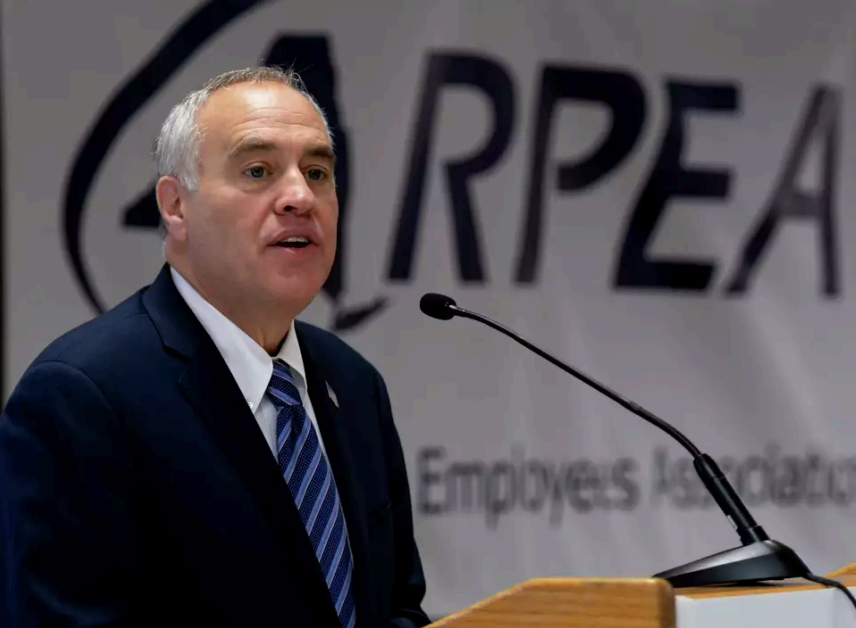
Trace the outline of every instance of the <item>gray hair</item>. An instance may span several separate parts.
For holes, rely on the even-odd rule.
[[[333,137],[325,113],[305,87],[299,75],[292,69],[284,70],[277,67],[253,67],[223,73],[209,80],[199,89],[190,93],[179,103],[172,108],[162,127],[156,143],[155,156],[158,177],[165,176],[175,176],[184,188],[193,192],[198,185],[199,167],[199,153],[201,134],[197,124],[197,115],[200,108],[214,92],[236,84],[247,83],[275,82],[284,84],[298,92],[308,100],[320,115],[332,147]]]

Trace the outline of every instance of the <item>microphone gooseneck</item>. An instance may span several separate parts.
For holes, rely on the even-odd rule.
[[[478,321],[506,335],[569,374],[595,389],[621,406],[667,433],[679,443],[692,455],[694,468],[716,503],[737,532],[743,546],[722,552],[655,575],[668,580],[675,586],[699,586],[740,582],[754,582],[805,576],[811,573],[807,566],[790,548],[770,539],[764,530],[754,519],[713,458],[704,453],[676,428],[636,403],[625,398],[594,379],[573,368],[524,339],[508,328],[480,314],[458,307],[454,299],[437,293],[426,293],[420,301],[420,310],[430,317],[441,320],[449,320],[457,316]]]

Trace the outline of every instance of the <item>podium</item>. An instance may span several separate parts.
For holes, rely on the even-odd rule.
[[[430,628],[599,628],[760,628],[768,626],[779,628],[815,628],[856,626],[856,611],[842,591],[799,579],[748,586],[729,586],[674,590],[666,580],[651,578],[537,578],[528,580],[431,624]],[[826,575],[856,591],[856,563]]]

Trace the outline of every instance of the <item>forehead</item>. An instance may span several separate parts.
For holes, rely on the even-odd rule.
[[[249,136],[261,136],[273,141],[305,142],[330,144],[322,118],[309,100],[295,90],[283,84],[271,82],[235,84],[212,93],[197,114],[197,124],[202,134],[202,152],[214,150],[227,152],[236,144]]]

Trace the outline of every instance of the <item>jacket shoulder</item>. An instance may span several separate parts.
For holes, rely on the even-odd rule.
[[[28,370],[48,362],[60,362],[85,372],[92,377],[115,370],[123,360],[127,360],[142,346],[157,339],[156,330],[142,304],[142,289],[113,308],[75,327],[56,338],[35,358]]]
[[[300,342],[311,348],[315,352],[323,356],[325,361],[346,365],[350,368],[357,368],[366,369],[379,376],[377,370],[364,356],[335,334],[310,323],[297,320],[294,325]]]

